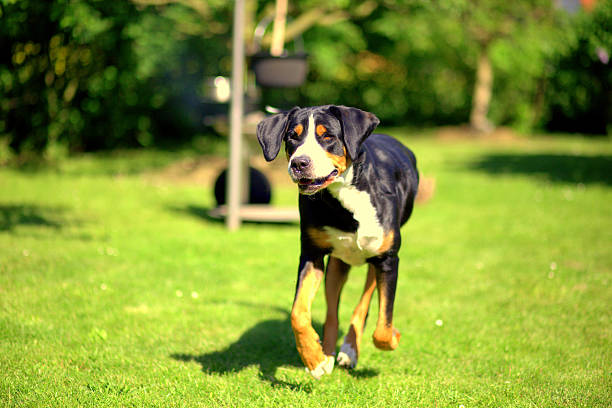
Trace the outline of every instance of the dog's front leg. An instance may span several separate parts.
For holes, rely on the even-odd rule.
[[[310,257],[302,255],[298,272],[298,278],[295,297],[291,315],[291,322],[296,341],[296,346],[302,360],[306,367],[308,372],[314,377],[318,379],[325,373],[329,373],[333,370],[334,358],[324,355],[319,339],[318,335],[312,326],[311,315],[311,306],[324,275],[323,268],[323,256]]]
[[[376,269],[371,265],[369,265],[366,281],[362,295],[358,304],[353,313],[351,320],[349,329],[339,353],[337,359],[340,366],[351,368],[355,367],[359,358],[361,339],[364,330],[372,296],[376,287]]]
[[[323,350],[326,356],[333,356],[335,353],[339,325],[338,318],[339,300],[342,289],[348,277],[348,273],[350,266],[341,260],[330,255],[327,265],[325,279],[325,290],[327,309],[327,314],[324,327]]]
[[[379,298],[379,313],[377,325],[373,336],[373,340],[376,347],[383,350],[394,350],[399,344],[400,332],[392,325],[394,299],[396,290],[399,260],[398,256],[388,256],[378,262],[372,264],[376,272],[376,279]]]

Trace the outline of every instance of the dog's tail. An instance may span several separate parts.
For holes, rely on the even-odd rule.
[[[436,185],[436,181],[434,177],[420,177],[419,184],[416,198],[415,200],[417,204],[423,204],[429,201],[433,197],[435,190]]]

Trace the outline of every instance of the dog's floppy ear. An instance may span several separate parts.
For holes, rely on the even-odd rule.
[[[374,114],[355,108],[343,106],[336,106],[332,105],[329,110],[341,123],[343,133],[344,143],[347,149],[348,154],[351,160],[355,160],[360,147],[363,142],[372,132],[380,122],[378,118]]]
[[[300,108],[296,107],[287,112],[282,112],[271,116],[261,121],[257,126],[257,130],[256,134],[266,160],[271,162],[278,155],[282,142],[288,126],[290,116]]]

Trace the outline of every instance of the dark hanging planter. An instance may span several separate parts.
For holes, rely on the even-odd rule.
[[[302,52],[293,54],[287,54],[280,56],[273,56],[269,53],[265,52],[260,52],[252,56],[251,64],[255,75],[257,84],[263,87],[278,88],[295,88],[300,86],[305,82],[308,71],[307,54]]]
[[[254,44],[259,51],[251,56],[251,68],[255,74],[257,84],[263,87],[272,88],[297,88],[305,82],[308,72],[307,54],[304,50],[304,45],[301,35],[293,39],[293,52],[288,52],[284,45],[284,27],[286,19],[287,0],[276,0],[276,13],[270,51],[262,51],[260,48],[265,31],[272,20],[268,18],[263,19],[256,27],[254,35]]]

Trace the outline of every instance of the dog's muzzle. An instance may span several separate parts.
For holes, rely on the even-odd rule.
[[[337,169],[335,169],[328,175],[321,177],[315,177],[314,173],[312,160],[307,156],[299,156],[290,160],[289,172],[292,179],[298,186],[300,193],[305,194],[312,194],[328,186],[335,178],[339,173]]]

